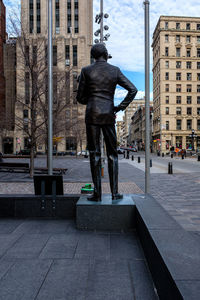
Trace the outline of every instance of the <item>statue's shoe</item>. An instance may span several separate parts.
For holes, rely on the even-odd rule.
[[[90,201],[100,202],[101,201],[101,197],[94,195],[87,197],[87,200]]]
[[[112,196],[112,200],[118,200],[123,199],[123,195],[118,193],[117,194],[113,194]]]

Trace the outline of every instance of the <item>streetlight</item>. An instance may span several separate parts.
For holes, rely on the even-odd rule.
[[[192,138],[192,151],[196,150],[194,148],[194,138],[198,137],[197,136],[195,133],[195,131],[196,130],[192,129],[192,134],[188,135]]]

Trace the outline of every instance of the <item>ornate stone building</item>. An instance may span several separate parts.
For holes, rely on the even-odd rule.
[[[3,50],[6,39],[6,16],[5,18],[6,10],[3,1],[4,0],[0,0],[0,126],[4,126],[5,106],[5,82],[4,71],[3,54]]]
[[[53,100],[54,102],[54,123],[53,127],[54,131],[54,150],[59,151],[74,151],[81,148],[86,149],[84,118],[84,106],[77,104],[76,99],[77,79],[82,67],[90,64],[90,50],[93,40],[93,0],[53,0],[53,70],[54,92]],[[38,151],[45,151],[45,112],[46,106],[41,103],[47,103],[48,91],[48,84],[46,79],[47,73],[47,58],[48,14],[48,1],[36,0],[21,0],[21,23],[23,39],[20,39],[17,43],[17,68],[16,72],[17,86],[16,121],[14,141],[20,141],[20,145],[15,144],[14,149],[24,149],[28,148],[31,137],[30,132],[30,123],[35,118],[41,124],[44,119],[43,125],[37,133],[38,138],[36,145]],[[35,108],[35,113],[32,112],[31,105],[34,101],[41,104],[39,109]],[[37,82],[37,90],[34,89],[34,82]]]
[[[190,150],[194,141],[194,148],[200,149],[200,18],[161,16],[158,22],[153,35],[153,84],[154,130],[153,134],[154,146],[154,150],[160,150],[167,153],[171,146]],[[191,134],[193,129],[198,137],[192,141]]]

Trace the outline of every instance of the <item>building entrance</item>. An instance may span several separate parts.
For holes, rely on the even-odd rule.
[[[7,137],[3,139],[3,148],[2,146],[3,150],[3,153],[6,154],[13,154],[13,138]]]

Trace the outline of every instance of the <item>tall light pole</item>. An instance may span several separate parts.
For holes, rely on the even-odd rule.
[[[52,113],[53,93],[53,61],[52,42],[52,0],[48,0],[48,174],[52,176],[53,170],[53,163],[52,159],[53,145],[53,120]]]
[[[101,18],[100,29],[100,43],[103,43],[104,37],[104,35],[103,30],[104,32],[103,26],[103,22],[104,24],[103,19],[104,19],[103,12],[103,0],[100,0],[100,14]]]
[[[145,192],[146,194],[150,193],[150,107],[149,103],[150,97],[150,51],[149,30],[149,6],[150,4],[148,0],[146,0],[145,2],[144,0],[145,22],[145,127],[146,131],[145,136]]]

